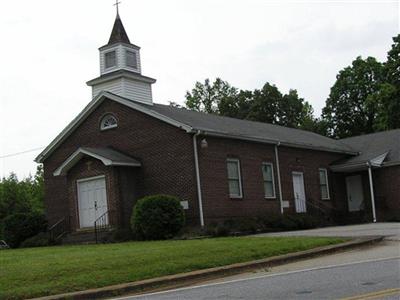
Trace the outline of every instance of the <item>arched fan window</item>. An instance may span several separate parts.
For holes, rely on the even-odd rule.
[[[106,114],[102,119],[100,124],[100,128],[101,130],[105,130],[117,127],[117,120],[114,115],[110,114]]]

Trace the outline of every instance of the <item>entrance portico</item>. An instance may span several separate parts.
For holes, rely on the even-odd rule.
[[[78,230],[94,228],[94,224],[100,217],[103,225],[119,226],[123,222],[124,216],[122,216],[125,204],[124,202],[133,202],[133,199],[124,199],[124,197],[133,197],[135,192],[127,196],[115,187],[122,186],[125,188],[125,183],[129,183],[132,191],[136,189],[134,177],[136,168],[141,166],[140,162],[115,150],[107,148],[88,148],[84,147],[77,150],[54,171],[54,176],[66,175],[67,181],[69,188],[69,211],[65,214],[71,217],[72,230]]]
[[[346,163],[334,165],[331,167],[332,171],[344,173],[346,185],[346,191],[348,207],[349,212],[364,210],[366,206],[366,202],[363,187],[363,179],[367,176],[361,176],[367,172],[369,192],[372,216],[372,222],[377,222],[375,197],[373,177],[373,169],[381,168],[385,159],[389,152],[386,152],[371,159],[355,163]]]

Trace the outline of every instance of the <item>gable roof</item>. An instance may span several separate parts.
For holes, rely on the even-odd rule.
[[[103,91],[91,101],[49,145],[36,157],[35,161],[39,163],[43,162],[106,98],[112,100],[153,117],[174,126],[182,129],[189,133],[200,132],[205,135],[215,136],[273,144],[279,144],[294,147],[332,152],[347,153],[345,154],[356,155],[357,151],[350,146],[339,141],[322,136],[312,132],[264,123],[224,117],[192,111],[167,105],[155,104],[151,105],[138,103],[109,92]]]
[[[400,129],[396,129],[394,130],[386,131],[342,139],[340,141],[350,147],[360,150],[360,155],[343,160],[337,163],[337,167],[341,167],[357,165],[366,165],[366,163],[381,165],[389,165],[400,164]]]
[[[123,166],[140,167],[141,163],[135,159],[128,156],[115,150],[108,148],[98,148],[80,147],[71,155],[54,171],[53,175],[56,176],[63,175],[85,156],[89,156],[97,159],[101,161],[106,166]]]
[[[348,153],[349,154],[358,154],[353,148],[339,141],[308,131],[271,124],[267,123],[244,120],[204,113],[194,111],[162,104],[154,104],[151,109],[170,118],[186,124],[209,135],[222,136],[241,139],[268,142],[275,144],[279,143],[288,146],[327,151]]]

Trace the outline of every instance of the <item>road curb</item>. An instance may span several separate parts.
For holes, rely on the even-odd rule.
[[[166,276],[150,279],[93,289],[75,292],[36,298],[33,300],[44,300],[79,299],[79,300],[111,297],[131,293],[147,291],[158,288],[163,287],[189,284],[200,279],[211,279],[219,277],[222,275],[233,275],[244,271],[248,271],[265,267],[270,267],[280,265],[298,260],[322,255],[350,249],[372,244],[382,241],[384,236],[378,236],[376,237],[357,238],[340,244],[324,246],[308,250],[247,262],[233,264],[225,266],[212,268],[173,275]]]

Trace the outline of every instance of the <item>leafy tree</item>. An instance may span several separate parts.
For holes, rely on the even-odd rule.
[[[311,105],[306,101],[302,98],[300,98],[296,90],[290,90],[289,93],[284,95],[278,105],[277,119],[278,117],[277,123],[284,126],[296,128],[302,128],[303,124],[310,121],[310,120],[314,120],[313,113],[313,109]]]
[[[282,95],[276,86],[266,83],[261,90],[256,89],[253,93],[253,102],[249,113],[247,119],[255,121],[264,122],[273,124],[277,123],[277,115],[278,117],[280,103],[282,99]]]
[[[195,87],[191,92],[187,91],[185,104],[187,108],[192,110],[209,113],[218,113],[218,108],[221,101],[226,98],[235,96],[237,93],[237,89],[233,87],[227,82],[218,78],[211,84],[209,79],[206,79],[204,83],[196,82]]]
[[[187,92],[185,105],[188,109],[221,115],[240,119],[244,119],[281,125],[298,128],[313,129],[315,121],[312,106],[302,98],[300,98],[296,90],[290,90],[288,94],[283,95],[276,86],[266,82],[262,88],[253,91],[243,90],[239,90],[231,85],[227,82],[218,78],[212,85],[207,78],[204,84],[197,82],[191,92]],[[176,106],[173,102],[169,104]],[[304,125],[307,123],[312,125]]]
[[[383,82],[384,74],[383,65],[374,58],[370,56],[365,60],[358,56],[357,59],[353,61],[351,66],[347,67],[339,72],[337,79],[331,90],[323,111],[322,117],[327,123],[328,136],[340,138],[374,132],[374,124],[377,118],[378,106],[376,101],[367,101],[368,97],[378,92]]]
[[[218,110],[220,115],[230,117],[241,119],[247,119],[250,112],[253,100],[253,92],[249,91],[240,90],[236,95],[231,95],[227,97],[222,98],[218,106]]]
[[[381,85],[381,87],[379,91],[370,97],[369,101],[378,103],[378,118],[374,128],[377,130],[386,130],[400,128],[400,34],[393,38],[394,43],[390,51],[388,52],[387,61],[384,65],[385,83]]]
[[[6,217],[19,213],[43,213],[44,184],[43,175],[43,168],[40,164],[34,177],[29,176],[29,177],[23,180],[19,181],[16,175],[12,172],[7,178],[3,178],[0,182],[0,237],[1,235],[1,229],[3,221]]]

